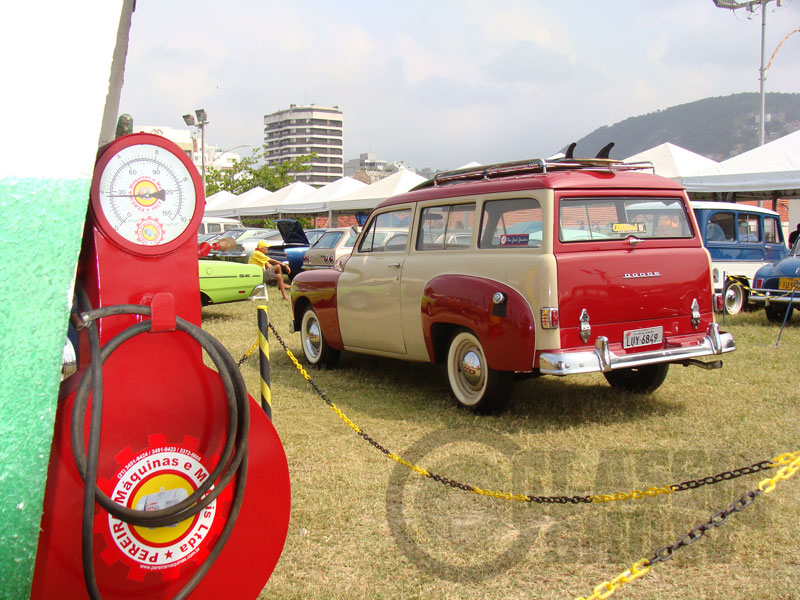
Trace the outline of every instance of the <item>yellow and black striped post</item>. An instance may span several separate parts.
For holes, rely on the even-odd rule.
[[[264,411],[270,420],[272,419],[271,402],[270,362],[268,338],[269,320],[268,322],[267,306],[262,305],[257,307],[258,311],[258,320],[259,336],[258,340],[259,350],[260,380],[261,404]]]

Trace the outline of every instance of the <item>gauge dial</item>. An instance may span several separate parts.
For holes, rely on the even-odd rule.
[[[149,254],[177,243],[198,217],[198,198],[200,194],[196,170],[178,147],[163,138],[146,134],[135,134],[118,139],[112,143],[98,161],[93,188],[93,204],[95,215],[104,230],[112,237],[116,237]]]

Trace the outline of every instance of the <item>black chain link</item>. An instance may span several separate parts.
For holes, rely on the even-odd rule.
[[[725,509],[714,513],[709,520],[695,527],[687,533],[681,536],[676,542],[671,545],[664,546],[655,551],[654,555],[648,559],[648,565],[652,565],[659,562],[665,562],[671,558],[676,550],[688,546],[692,544],[703,536],[705,532],[713,528],[718,527],[726,522],[729,516],[735,512],[740,512],[752,504],[756,497],[763,493],[759,488],[745,493]]]
[[[723,472],[715,475],[703,478],[690,480],[677,484],[673,484],[667,487],[673,491],[683,491],[728,480],[758,472],[773,467],[771,461],[766,460],[754,464],[750,466]],[[526,502],[541,504],[576,504],[593,502],[591,495],[581,496],[539,496],[523,495]],[[427,477],[448,486],[470,492],[476,492],[475,488],[467,484],[460,483],[451,479],[425,471]],[[393,454],[364,431],[359,428],[357,434],[388,457]],[[312,388],[330,408],[334,404],[308,374],[308,382]],[[272,322],[267,323],[285,352],[290,353],[288,346],[277,331]],[[705,525],[704,532],[709,526]],[[695,541],[695,537],[688,543]],[[701,532],[697,537],[702,536]]]
[[[673,492],[682,491],[699,488],[704,485],[709,485],[723,481],[731,480],[744,475],[748,475],[762,471],[773,467],[771,461],[765,460],[754,464],[748,467],[739,468],[703,478],[690,480],[668,486]]]

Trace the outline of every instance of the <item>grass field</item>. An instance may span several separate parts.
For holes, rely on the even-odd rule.
[[[567,599],[591,595],[594,586],[609,580],[726,507],[776,469],[659,497],[600,504],[540,504],[511,502],[472,494],[426,479],[387,458],[353,432],[310,388],[270,333],[274,423],[284,445],[291,474],[292,514],[283,555],[260,598],[374,599]],[[713,371],[673,366],[664,385],[651,396],[626,395],[611,390],[601,375],[530,379],[516,383],[509,410],[498,416],[477,416],[454,405],[442,367],[346,354],[335,371],[308,371],[330,399],[353,421],[386,448],[440,476],[486,489],[540,496],[605,494],[660,487],[749,465],[800,449],[800,398],[796,370],[800,362],[800,320],[789,324],[776,347],[777,329],[758,311],[727,318],[725,328],[734,334],[739,350],[724,357],[724,369]],[[678,550],[670,561],[653,566],[648,574],[618,590],[614,598],[733,599],[800,599],[800,476],[783,483],[692,545]],[[220,339],[237,360],[252,346],[257,336],[255,303],[242,302],[203,309],[204,328]],[[288,333],[289,307],[271,290],[270,320],[302,363],[298,334]],[[255,354],[241,366],[251,395],[258,399],[258,362]]]

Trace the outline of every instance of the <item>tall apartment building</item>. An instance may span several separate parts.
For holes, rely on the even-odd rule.
[[[343,161],[343,115],[337,106],[325,107],[313,105],[303,106],[293,104],[287,109],[264,115],[264,144],[266,148],[266,160],[270,165],[293,159],[304,155],[316,154],[311,163],[311,170],[294,174],[296,180],[318,187],[336,180],[344,176]]]

